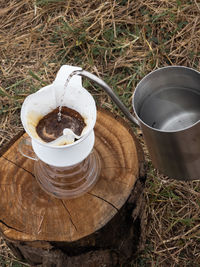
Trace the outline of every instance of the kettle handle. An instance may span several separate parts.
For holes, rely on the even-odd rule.
[[[129,120],[137,126],[139,126],[139,123],[137,119],[131,114],[127,108],[121,101],[110,87],[101,79],[95,75],[87,71],[83,70],[79,70],[78,72],[77,70],[75,74],[85,77],[97,83],[111,98],[114,102],[121,110]]]

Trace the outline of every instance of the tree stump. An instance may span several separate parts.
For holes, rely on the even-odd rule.
[[[18,152],[18,147],[21,137],[2,150],[0,160],[0,230],[6,242],[16,257],[27,262],[33,266],[39,265],[48,267],[59,266],[81,266],[94,267],[118,266],[122,263],[129,262],[143,245],[145,238],[145,200],[143,194],[145,176],[143,152],[129,126],[125,121],[109,112],[99,109],[95,129],[95,149],[99,153],[102,165],[100,177],[92,189],[82,196],[74,199],[57,199],[44,192],[35,180],[33,169],[35,162],[24,157]]]

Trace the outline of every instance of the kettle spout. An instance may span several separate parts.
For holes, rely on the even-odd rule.
[[[78,70],[73,73],[87,78],[96,83],[109,95],[116,105],[117,105],[127,118],[128,119],[137,126],[140,126],[138,120],[131,114],[127,108],[121,101],[118,97],[108,85],[101,79],[95,75],[91,73],[84,70]]]

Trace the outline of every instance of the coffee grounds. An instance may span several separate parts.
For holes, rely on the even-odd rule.
[[[67,128],[71,129],[75,134],[80,136],[82,132],[83,129],[86,125],[82,116],[76,111],[67,107],[62,107],[61,116],[61,121],[58,121],[58,116],[59,108],[54,109],[54,110],[46,115],[41,119],[36,127],[36,131],[38,135],[43,141],[48,142],[54,141],[54,140],[63,135],[63,131],[66,127]]]

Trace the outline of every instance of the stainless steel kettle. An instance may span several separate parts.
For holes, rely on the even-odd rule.
[[[102,80],[96,76],[84,70],[80,70],[76,74],[88,78],[98,84],[112,99],[115,103],[122,111],[130,121],[141,128],[153,165],[163,173],[171,178],[182,180],[200,180],[200,73],[193,69],[181,66],[170,66],[158,69],[150,73],[141,80],[137,86],[134,93],[132,103],[136,118],[128,110],[108,85]]]

